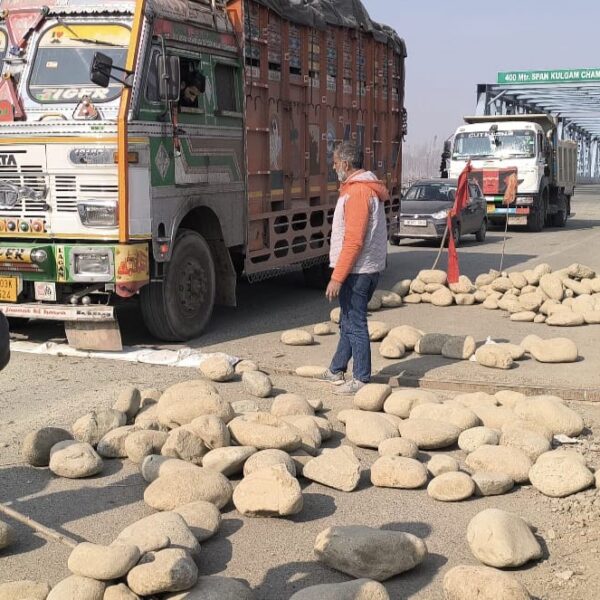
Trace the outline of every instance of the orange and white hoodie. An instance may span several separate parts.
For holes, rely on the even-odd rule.
[[[342,284],[350,273],[372,273],[384,271],[386,264],[388,236],[384,204],[389,198],[389,192],[385,186],[372,172],[361,170],[353,174],[341,185],[340,194],[334,214],[330,247],[330,265],[333,269],[332,280]]]

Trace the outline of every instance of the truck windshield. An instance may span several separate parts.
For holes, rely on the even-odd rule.
[[[89,25],[61,23],[45,32],[40,39],[36,52],[29,81],[29,92],[32,98],[41,103],[78,103],[86,96],[95,102],[108,102],[120,96],[122,84],[112,80],[108,88],[101,88],[90,82],[90,66],[95,52],[99,51],[111,57],[115,66],[124,67],[131,30],[121,25]]]
[[[0,30],[0,72],[2,71],[4,64],[4,59],[6,55],[8,45],[7,41],[7,37],[6,33],[2,30]]]
[[[405,200],[430,201],[443,201],[454,202],[457,186],[445,183],[426,183],[422,184],[415,184],[410,188],[404,197]]]
[[[457,134],[454,143],[453,159],[482,158],[497,158],[510,157],[531,158],[535,156],[535,141],[536,135],[534,131],[524,130],[502,130],[494,133],[486,132],[467,132]]]

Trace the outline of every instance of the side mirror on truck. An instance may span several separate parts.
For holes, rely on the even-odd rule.
[[[175,102],[179,100],[180,90],[180,68],[179,57],[173,56],[164,56],[164,54],[158,62],[159,78],[159,95],[161,100],[166,101],[171,101]]]
[[[110,57],[100,52],[96,52],[93,57],[90,69],[90,78],[91,82],[103,88],[108,88],[113,67],[113,59]]]
[[[111,79],[117,81],[123,85],[128,87],[132,85],[133,73],[123,68],[114,65],[111,57],[100,52],[95,52],[90,67],[90,78],[91,82],[103,88],[108,88]],[[122,80],[112,74],[113,70],[126,74]]]

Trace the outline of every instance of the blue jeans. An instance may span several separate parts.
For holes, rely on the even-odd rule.
[[[329,370],[334,373],[346,372],[351,358],[353,359],[353,378],[367,384],[371,379],[371,351],[367,321],[367,306],[373,295],[379,279],[379,273],[370,273],[368,274],[350,274],[341,287],[339,298],[341,311],[340,328],[340,340]]]

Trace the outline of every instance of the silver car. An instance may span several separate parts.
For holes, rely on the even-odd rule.
[[[390,242],[397,246],[402,238],[442,240],[446,226],[448,214],[455,202],[457,183],[457,179],[431,179],[421,180],[412,185],[402,198],[400,213],[396,221],[396,226],[392,231]],[[488,223],[486,213],[486,201],[477,182],[469,182],[469,200],[467,205],[457,217],[453,219],[452,226],[455,240],[458,245],[462,235],[474,234],[477,241],[481,242],[485,241]]]

